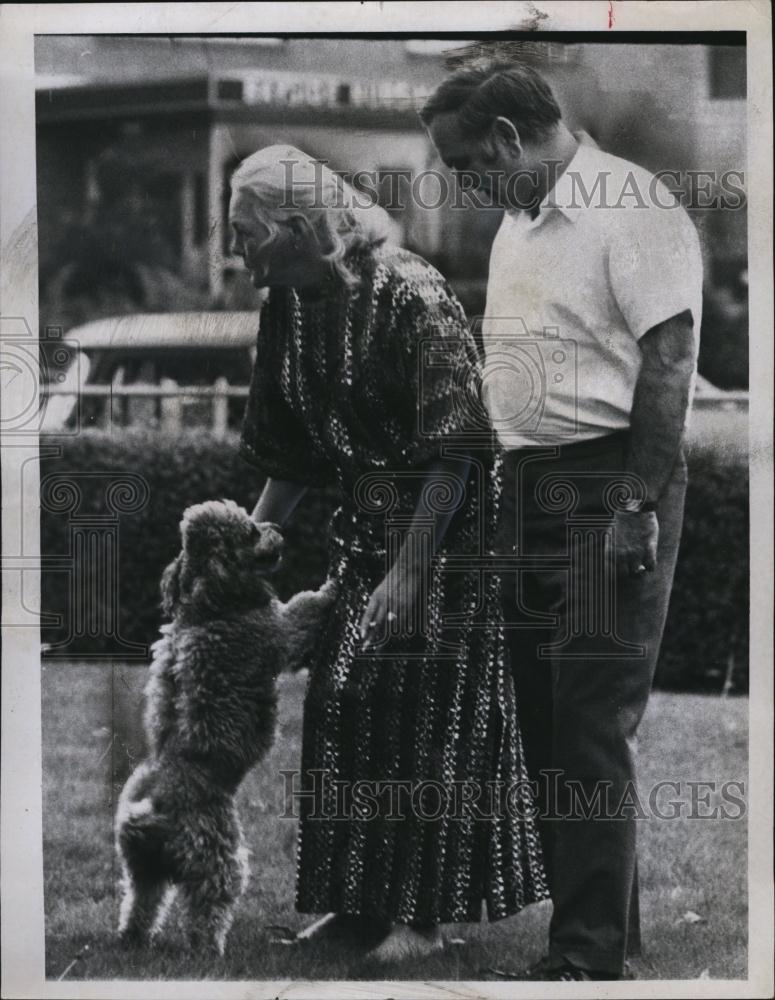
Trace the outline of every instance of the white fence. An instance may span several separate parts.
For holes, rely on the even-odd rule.
[[[78,390],[70,387],[51,385],[47,391],[49,397],[70,397],[74,400],[95,398],[106,400],[102,412],[89,426],[108,428],[115,422],[121,426],[133,425],[153,427],[174,432],[182,430],[188,426],[208,427],[217,438],[224,438],[229,432],[229,400],[234,399],[246,400],[249,390],[248,386],[231,386],[225,377],[220,377],[211,386],[182,386],[171,379],[161,379],[159,384],[115,382],[111,385],[83,385]],[[693,405],[695,410],[735,411],[748,410],[749,394],[747,390],[720,391],[707,383],[698,389]]]
[[[72,397],[74,403],[79,399],[103,399],[105,403],[101,413],[89,426],[110,427],[114,421],[121,425],[149,426],[173,432],[182,430],[187,426],[208,427],[217,438],[224,438],[229,432],[229,400],[234,399],[246,400],[249,390],[248,386],[232,386],[225,377],[220,377],[210,386],[182,386],[171,379],[161,379],[159,384],[142,383],[102,385],[84,385],[78,389],[53,385],[47,389],[48,397]]]

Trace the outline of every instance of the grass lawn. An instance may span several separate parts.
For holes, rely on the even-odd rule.
[[[298,766],[304,676],[282,678],[280,723],[273,752],[247,779],[240,792],[241,815],[253,852],[253,879],[240,905],[223,960],[185,956],[174,933],[149,952],[125,952],[116,944],[117,878],[112,843],[116,761],[111,719],[138,701],[145,674],[144,668],[112,668],[104,664],[46,664],[43,669],[43,770],[45,895],[47,976],[57,979],[87,945],[82,958],[66,973],[69,979],[211,978],[216,979],[376,979],[471,980],[489,978],[478,971],[491,966],[513,968],[542,954],[550,908],[545,903],[499,923],[447,928],[450,935],[465,940],[433,959],[374,970],[331,948],[310,954],[269,944],[265,924],[300,926],[311,919],[293,912],[295,821],[277,818],[285,796],[279,771]],[[745,978],[747,968],[746,819],[677,819],[669,821],[652,818],[639,823],[644,957],[634,966],[639,978]],[[657,781],[745,781],[747,786],[747,700],[655,692],[640,734],[640,783],[643,799]],[[678,797],[688,806],[691,794],[685,788]],[[673,795],[669,789],[659,797],[663,804]]]

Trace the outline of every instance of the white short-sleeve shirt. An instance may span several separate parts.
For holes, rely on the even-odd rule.
[[[506,211],[491,252],[483,335],[485,354],[483,397],[501,444],[512,448],[586,440],[628,428],[641,357],[638,340],[651,328],[688,308],[692,312],[696,355],[698,351],[702,301],[702,264],[698,236],[690,218],[666,187],[645,169],[583,143],[542,204],[535,220],[526,212]]]

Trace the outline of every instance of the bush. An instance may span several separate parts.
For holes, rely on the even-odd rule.
[[[746,458],[732,453],[731,449],[697,445],[688,452],[689,481],[683,530],[671,600],[655,683],[666,689],[701,691],[748,691],[749,589],[749,524],[748,471]]]
[[[160,622],[159,581],[163,569],[179,552],[178,526],[183,510],[191,504],[209,499],[231,498],[251,510],[264,483],[257,470],[238,456],[235,437],[219,442],[206,432],[187,432],[172,439],[166,435],[129,431],[118,436],[87,430],[70,440],[58,438],[60,456],[41,459],[41,548],[44,558],[42,581],[42,608],[64,617],[63,625],[44,628],[43,639],[48,644],[65,643],[52,652],[70,657],[89,655],[127,656],[126,642],[147,645],[155,639]],[[305,499],[300,515],[288,527],[286,561],[275,583],[283,598],[300,589],[318,585],[326,576],[326,527],[333,498],[317,491]],[[118,592],[115,598],[103,570],[100,580],[73,581],[73,574],[44,568],[46,558],[80,551],[70,532],[109,535],[111,528],[118,530]],[[68,607],[91,602],[97,621],[79,621]],[[70,481],[81,495],[77,509],[64,509]],[[130,513],[117,513],[111,523],[111,506],[140,506]],[[115,618],[118,639],[104,634]],[[108,498],[111,483],[119,500]]]
[[[70,657],[142,654],[142,650],[127,650],[126,642],[148,645],[155,638],[160,619],[158,583],[163,568],[178,552],[178,525],[183,509],[191,503],[228,496],[251,509],[263,484],[260,474],[237,455],[236,438],[220,443],[206,433],[188,433],[172,439],[164,435],[129,432],[117,437],[90,430],[71,440],[57,439],[60,455],[42,459],[42,551],[47,558],[72,554],[74,570],[87,566],[73,530],[84,545],[100,545],[94,538],[118,530],[118,591],[115,609],[106,568],[97,579],[94,573],[71,574],[43,566],[43,609],[75,624],[71,636],[66,625],[45,627],[44,641],[63,644],[51,652]],[[669,615],[656,684],[670,689],[714,691],[748,689],[748,486],[745,460],[703,445],[689,452],[690,480],[683,537]],[[287,560],[276,582],[283,599],[299,589],[318,585],[325,576],[328,521],[335,502],[334,492],[312,491],[288,528]],[[76,593],[78,607],[88,600],[96,605],[104,626],[79,620],[67,610]],[[76,509],[68,492],[68,483],[75,484],[81,494]],[[111,507],[139,508],[130,512],[111,514]],[[122,476],[138,477],[121,486]]]

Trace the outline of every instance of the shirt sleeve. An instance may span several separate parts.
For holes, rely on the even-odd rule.
[[[697,232],[687,213],[663,186],[657,202],[612,210],[612,233],[608,262],[611,287],[618,306],[634,337],[639,340],[648,330],[687,309],[692,312],[695,331],[699,334],[702,296],[702,260]]]
[[[262,471],[266,476],[314,487],[326,485],[332,481],[332,470],[323,457],[317,454],[302,422],[284,397],[281,384],[279,359],[269,346],[270,337],[259,334],[256,357],[242,426],[239,451],[242,458]]]

